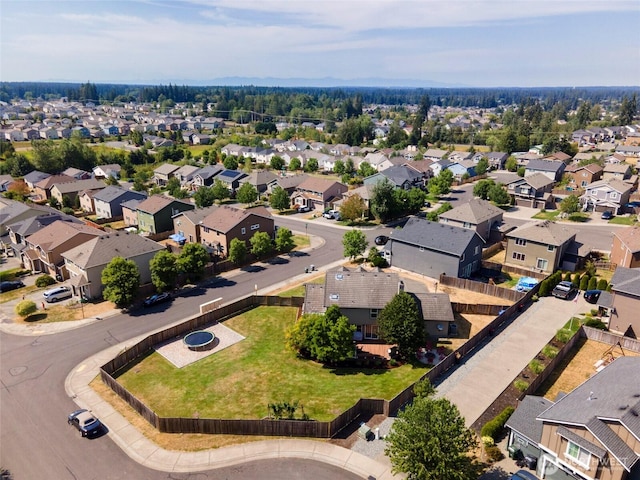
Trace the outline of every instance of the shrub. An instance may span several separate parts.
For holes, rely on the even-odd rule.
[[[540,283],[540,287],[538,291],[538,296],[541,297],[545,297],[549,295],[553,289],[551,285],[550,279],[545,279]]]
[[[572,281],[572,277],[570,272],[567,272],[565,275],[563,280],[566,281],[572,282],[570,281]]]
[[[388,264],[385,258],[379,255],[375,255],[377,256],[374,256],[371,262],[372,266],[375,267],[384,268],[388,266]]]
[[[484,437],[491,437],[495,442],[501,434],[505,424],[513,412],[515,408],[508,406],[501,412],[495,417],[484,425],[481,430],[481,435],[483,438],[484,443]]]
[[[55,283],[55,279],[49,275],[45,274],[43,274],[36,279],[35,284],[38,288],[42,288],[51,285]]]
[[[589,290],[593,290],[596,289],[598,280],[596,277],[591,277],[589,280],[588,284],[588,288]]]
[[[37,311],[37,307],[34,301],[29,300],[25,300],[18,303],[15,308],[16,313],[21,317],[25,318],[29,316]]]
[[[597,316],[599,312],[598,311],[597,309],[591,309],[590,312],[590,316]]]
[[[598,280],[597,287],[598,290],[602,290],[603,291],[607,289],[608,285],[608,283],[606,279],[602,278]]]
[[[552,359],[556,357],[558,353],[559,350],[555,347],[551,345],[546,345],[542,350],[543,356],[544,354],[547,358]]]
[[[602,330],[607,330],[607,327],[605,323],[598,319],[593,318],[588,320],[583,324],[586,325],[586,326]]]
[[[523,380],[519,379],[516,379],[513,384],[517,390],[521,392],[525,392],[529,386],[529,383]]]
[[[577,288],[579,288],[580,284],[580,274],[578,273],[576,273],[573,277],[572,281],[573,285]]]
[[[539,361],[536,359],[530,360],[529,367],[533,373],[537,374],[541,373],[544,369],[544,365]]]
[[[490,447],[495,445],[495,442],[493,438],[489,436],[484,436],[480,439],[482,440],[482,444],[486,447]]]
[[[490,459],[495,462],[502,460],[504,456],[500,448],[494,445],[495,446],[486,447],[485,450],[486,453],[489,458]]]
[[[579,288],[581,290],[587,290],[588,288],[589,276],[588,274],[584,274],[581,278]]]
[[[556,332],[555,339],[558,341],[562,343],[567,343],[571,337],[572,337],[574,332],[573,333],[570,329],[566,329],[562,328],[564,329],[560,329]]]
[[[539,296],[536,294],[535,294],[531,297],[531,301],[534,302],[540,301],[539,300]]]

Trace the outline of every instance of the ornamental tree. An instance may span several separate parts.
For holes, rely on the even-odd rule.
[[[138,293],[140,282],[140,274],[136,263],[131,260],[127,260],[122,257],[114,257],[103,270],[101,276],[101,282],[104,287],[103,292],[103,297],[108,300],[113,302],[120,308],[126,307],[132,304]]]

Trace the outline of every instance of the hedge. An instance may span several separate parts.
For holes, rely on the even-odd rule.
[[[491,420],[486,423],[481,430],[481,437],[491,437],[496,441],[501,434],[505,424],[514,411],[514,407],[508,405],[504,410]]]

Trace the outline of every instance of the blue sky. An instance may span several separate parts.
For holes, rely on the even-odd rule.
[[[551,86],[640,85],[640,2],[636,0],[297,0],[132,0],[124,1],[90,0],[0,0],[0,81],[53,81],[211,85],[217,79],[233,77],[251,78],[254,84],[277,84],[279,79],[298,79],[308,85],[324,79],[323,84],[434,86],[438,84],[486,87],[501,86]]]

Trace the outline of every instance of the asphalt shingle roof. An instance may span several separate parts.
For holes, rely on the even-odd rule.
[[[640,227],[629,227],[627,228],[621,229],[614,232],[614,235],[628,248],[631,253],[635,253],[640,252]]]
[[[505,425],[507,427],[526,437],[531,443],[538,444],[542,438],[543,423],[540,421],[536,421],[536,418],[544,411],[554,404],[551,401],[539,396],[527,395],[521,400],[513,414],[509,418]]]
[[[390,240],[452,254],[460,257],[477,233],[473,230],[463,228],[434,222],[418,218],[411,218],[400,231],[394,233]]]
[[[124,188],[116,186],[108,186],[103,189],[93,195],[94,200],[103,201],[109,203],[123,195],[129,192],[133,196],[137,196],[141,200],[142,200],[147,198],[146,194],[129,190],[125,190]]]
[[[543,221],[541,222],[531,222],[521,226],[507,235],[510,238],[518,238],[547,245],[560,246],[575,237],[576,231],[551,221]]]
[[[271,216],[265,208],[241,209],[224,205],[214,210],[202,220],[201,224],[205,227],[210,228],[219,232],[226,233],[250,215],[256,215],[267,218]]]
[[[471,199],[470,201],[441,214],[439,217],[469,223],[476,225],[493,218],[498,217],[502,218],[503,210],[495,206],[489,202],[481,199]]]
[[[613,292],[620,292],[640,297],[640,268],[627,268],[618,266],[615,271],[610,282]]]

